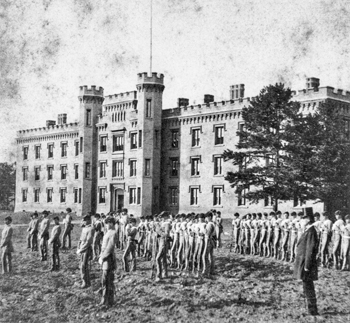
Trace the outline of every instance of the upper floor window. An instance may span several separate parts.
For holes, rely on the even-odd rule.
[[[132,177],[136,176],[136,167],[137,163],[136,165],[137,161],[135,160],[130,160],[130,177]]]
[[[100,162],[100,178],[102,178],[106,177],[106,167],[107,163],[105,162]]]
[[[213,205],[216,206],[221,206],[222,204],[223,187],[222,186],[218,187],[214,186],[216,187],[213,187]]]
[[[54,154],[54,145],[52,144],[48,144],[48,158],[53,158]]]
[[[100,139],[100,152],[106,152],[107,150],[107,136],[101,136]]]
[[[139,147],[142,147],[142,130],[139,130]]]
[[[215,126],[215,145],[219,145],[224,143],[224,126]]]
[[[65,203],[66,201],[66,195],[67,189],[65,188],[61,188],[60,191],[60,203]]]
[[[122,160],[115,160],[113,161],[112,170],[112,176],[115,177],[122,177],[124,176],[123,169],[124,164]]]
[[[65,165],[61,165],[61,179],[64,180],[67,178],[67,166]]]
[[[99,188],[99,203],[105,203],[106,201],[106,188]]]
[[[179,174],[179,159],[177,158],[171,158],[170,161],[171,170],[171,174],[170,175],[174,177],[177,177]]]
[[[78,188],[74,188],[74,203],[78,203],[79,193],[79,189]]]
[[[22,202],[27,202],[27,198],[28,190],[26,189],[22,189]]]
[[[171,133],[171,147],[174,148],[178,148],[179,146],[179,130],[175,129],[177,130],[172,130]]]
[[[52,202],[53,189],[52,188],[48,188],[47,191],[47,202],[50,203]]]
[[[91,126],[92,122],[91,117],[91,111],[92,110],[88,109],[86,111],[86,124],[87,126]]]
[[[200,193],[199,187],[191,187],[190,190],[190,205],[198,205],[199,199],[199,191]]]
[[[136,188],[129,188],[129,204],[136,204]]]
[[[28,179],[28,167],[25,167],[22,169],[23,173],[23,181],[27,181]]]
[[[77,179],[79,178],[79,166],[80,165],[76,164],[74,166],[74,171],[75,177],[74,175],[75,179]]]
[[[197,128],[193,129],[192,130],[192,147],[199,147],[200,145],[200,133],[201,129]]]
[[[89,179],[91,175],[91,165],[88,161],[86,164],[85,162],[85,178]]]
[[[137,147],[137,134],[136,132],[132,132],[131,134],[130,132],[130,149],[136,149]]]
[[[74,144],[75,152],[75,156],[78,156],[79,154],[79,141],[75,141]]]
[[[170,205],[173,206],[177,206],[178,204],[178,187],[170,187]]]
[[[144,175],[146,176],[150,176],[151,174],[151,160],[149,159],[145,159],[145,164]]]
[[[40,202],[40,189],[36,188],[38,189],[34,189],[34,202]]]
[[[245,124],[242,122],[241,121],[238,125],[238,131],[240,132],[244,132],[245,130]],[[242,141],[244,140],[244,137],[241,133],[237,135],[239,135],[239,140]]]
[[[238,206],[245,206],[247,204],[247,200],[246,196],[247,192],[248,194],[249,188],[243,188],[238,191]]]
[[[138,187],[137,190],[137,204],[140,205],[141,203],[141,187]]]
[[[35,180],[40,180],[40,167],[36,167],[34,168]]]
[[[36,145],[35,148],[35,159],[40,159],[40,154],[41,146],[40,145]]]
[[[123,151],[124,149],[124,137],[121,135],[114,135],[113,138],[113,152],[116,151]]]
[[[23,148],[23,160],[27,160],[28,158],[28,150],[29,152],[28,146],[24,147]]]
[[[48,180],[52,180],[53,178],[53,166],[51,165],[49,166],[47,166],[47,178]]]
[[[61,157],[67,157],[67,148],[68,144],[66,143],[61,143]]]
[[[146,102],[146,118],[151,118],[152,116],[152,103],[151,99],[147,99]]]
[[[200,175],[199,166],[200,161],[200,157],[191,157],[191,176],[198,176]]]
[[[214,175],[222,175],[223,173],[223,157],[221,156],[214,156]]]

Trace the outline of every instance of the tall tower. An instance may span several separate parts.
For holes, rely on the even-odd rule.
[[[79,135],[79,175],[81,186],[81,203],[79,206],[82,210],[78,210],[84,215],[88,212],[94,213],[96,210],[97,188],[97,175],[98,165],[97,161],[98,151],[98,134],[96,126],[98,122],[98,118],[102,111],[102,104],[104,100],[103,88],[94,86],[89,87],[85,86],[80,86],[79,100],[80,102]]]
[[[155,73],[148,75],[146,72],[138,74],[137,88],[138,104],[138,124],[143,133],[142,142],[142,192],[142,214],[153,214],[159,212],[160,177],[161,141],[162,102],[162,97],[164,89],[163,80],[164,82],[164,75]]]

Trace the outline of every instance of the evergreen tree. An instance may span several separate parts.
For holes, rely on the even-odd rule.
[[[290,167],[290,160],[288,142],[294,132],[294,124],[299,122],[301,116],[299,103],[291,101],[292,96],[292,92],[289,88],[285,88],[282,83],[266,86],[261,90],[259,95],[253,100],[249,106],[242,109],[242,117],[244,121],[244,127],[239,130],[238,133],[240,140],[236,147],[238,151],[227,150],[223,153],[225,161],[232,160],[233,164],[239,167],[236,171],[228,172],[225,179],[231,183],[231,186],[236,188],[236,193],[242,194],[252,202],[257,202],[263,199],[272,199],[275,210],[278,205],[278,200],[287,200],[293,198],[295,189],[293,174]]]
[[[1,163],[0,164],[0,208],[3,209],[9,209],[14,201],[15,197],[15,185],[16,179],[15,164]]]

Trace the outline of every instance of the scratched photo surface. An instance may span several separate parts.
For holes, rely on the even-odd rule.
[[[214,279],[200,279],[171,270],[169,280],[157,285],[150,277],[150,263],[138,258],[136,274],[124,274],[120,260],[123,252],[118,251],[115,306],[104,310],[99,307],[100,267],[95,261],[91,266],[92,287],[89,291],[77,289],[74,285],[79,279],[79,261],[75,251],[82,228],[75,224],[72,239],[73,249],[61,254],[61,272],[48,273],[49,264],[40,262],[40,257],[27,251],[26,242],[27,215],[21,214],[14,222],[13,242],[15,251],[13,258],[14,276],[0,276],[0,322],[237,322],[350,322],[350,273],[326,268],[319,268],[319,279],[315,284],[321,316],[316,319],[305,315],[305,304],[301,283],[292,279],[293,266],[280,261],[258,257],[237,255],[230,251],[231,219],[224,219],[223,249],[215,250],[216,274]],[[319,77],[322,86],[330,85],[339,89],[350,90],[350,6],[348,1],[342,0],[153,0],[153,71],[164,74],[163,110],[177,107],[177,97],[189,98],[190,105],[201,102],[204,93],[214,93],[215,101],[228,100],[229,85],[244,83],[246,97],[256,96],[265,85],[281,82],[294,90],[305,89],[305,77]],[[12,163],[16,161],[16,134],[18,130],[44,127],[46,120],[56,120],[58,113],[68,113],[68,123],[79,121],[78,90],[81,85],[103,86],[105,95],[135,90],[137,73],[149,71],[150,61],[150,0],[0,0],[0,116],[1,128],[0,163]],[[4,218],[13,212],[0,211],[1,231]]]

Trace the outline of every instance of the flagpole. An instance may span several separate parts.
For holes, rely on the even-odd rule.
[[[152,23],[153,7],[153,0],[150,0],[150,69],[149,73],[150,71],[150,77],[152,74]]]

